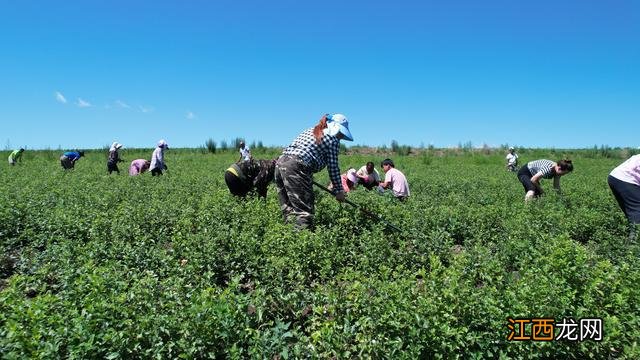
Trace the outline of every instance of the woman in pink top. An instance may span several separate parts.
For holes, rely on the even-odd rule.
[[[355,189],[358,184],[358,178],[356,174],[356,170],[354,168],[350,168],[346,173],[340,175],[343,188],[344,192],[346,193],[351,191]],[[334,184],[330,183],[327,188],[330,190],[333,190],[333,185]]]
[[[148,170],[150,166],[150,161],[143,159],[136,159],[131,162],[129,169],[129,175],[133,176],[144,173],[144,172]]]
[[[613,170],[608,177],[608,183],[620,207],[629,221],[630,227],[629,239],[634,242],[637,236],[636,229],[640,221],[640,155],[635,155],[630,158]]]
[[[395,169],[393,161],[390,159],[386,159],[382,161],[381,166],[386,174],[384,182],[380,183],[379,188],[384,189],[391,188],[394,196],[400,200],[405,201],[410,194],[409,186],[405,176],[401,171]]]

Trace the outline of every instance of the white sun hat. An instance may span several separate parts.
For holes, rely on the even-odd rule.
[[[347,179],[351,181],[352,183],[357,184],[358,182],[358,178],[356,174],[356,170],[352,168],[348,170],[346,174]]]
[[[167,143],[164,139],[160,139],[162,140],[158,141],[158,147],[162,147],[167,148],[169,147]]]
[[[349,125],[346,116],[342,114],[337,113],[335,114],[330,114],[326,116],[327,120],[327,126],[326,133],[333,136],[337,135],[339,133],[343,133],[344,139],[349,141],[353,141],[353,138],[348,127]]]

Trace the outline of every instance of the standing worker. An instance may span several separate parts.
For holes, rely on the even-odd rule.
[[[240,157],[238,161],[239,162],[243,161],[247,161],[251,160],[251,155],[250,150],[249,148],[245,146],[245,142],[244,141],[240,141],[239,146]]]
[[[634,155],[613,170],[608,177],[608,183],[620,207],[628,220],[630,229],[629,236],[629,240],[633,242],[637,239],[637,229],[640,223],[640,155]]]
[[[515,151],[514,147],[509,147],[509,152],[506,156],[506,167],[508,171],[512,171],[513,172],[517,171],[517,167],[518,157],[517,153],[515,153]]]
[[[24,150],[24,148],[19,148],[21,149],[15,150],[9,155],[8,160],[9,164],[13,166],[15,166],[18,161],[22,162],[21,161]]]
[[[63,154],[60,158],[60,162],[62,167],[66,170],[73,169],[75,166],[75,162],[79,160],[80,158],[84,156],[84,151],[70,151],[63,153]]]
[[[541,159],[539,160],[531,161],[521,168],[517,174],[518,178],[526,190],[525,201],[529,201],[542,195],[543,191],[540,185],[540,181],[542,178],[549,179],[554,178],[554,188],[560,193],[560,177],[567,174],[573,170],[573,166],[572,161],[567,159],[558,161],[557,163],[546,159]]]
[[[111,146],[109,150],[107,165],[107,170],[110,175],[113,171],[116,171],[119,175],[120,173],[119,169],[116,163],[124,161],[119,157],[119,155],[118,151],[123,145],[117,142],[114,142]]]
[[[268,184],[274,179],[275,163],[276,159],[266,160],[257,160],[252,159],[250,160],[232,164],[225,172],[225,181],[231,193],[236,196],[244,197],[255,188],[260,197],[266,198]]]
[[[157,145],[156,149],[153,151],[150,165],[150,169],[152,176],[161,175],[163,170],[167,170],[168,168],[164,161],[164,153],[165,149],[168,149],[168,145],[165,140],[160,140]]]
[[[337,201],[342,202],[346,200],[341,180],[338,159],[340,140],[354,141],[348,126],[348,119],[342,114],[328,114],[323,116],[315,127],[306,130],[299,135],[289,146],[284,149],[282,154],[276,162],[275,179],[281,209],[285,222],[294,219],[296,228],[301,229],[308,228],[313,229],[314,206],[313,173],[320,172],[326,165]]]
[[[410,194],[409,185],[405,175],[400,171],[396,169],[394,164],[392,160],[387,158],[381,162],[381,166],[385,174],[385,178],[384,182],[380,183],[379,188],[383,190],[383,189],[390,188],[396,198],[402,201],[406,200]]]

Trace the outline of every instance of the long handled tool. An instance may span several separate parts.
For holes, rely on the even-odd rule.
[[[402,232],[402,230],[396,226],[374,213],[365,209],[361,206],[345,198],[346,203],[361,211],[367,215],[383,223],[390,228],[398,232]],[[313,183],[315,185],[319,188],[329,193],[333,196],[335,196],[332,191],[328,189],[314,180]]]

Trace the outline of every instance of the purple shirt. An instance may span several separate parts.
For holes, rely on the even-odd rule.
[[[630,158],[614,169],[610,174],[613,177],[624,182],[625,182],[640,186],[640,155],[635,155]]]
[[[137,175],[146,171],[149,167],[147,164],[147,160],[143,159],[136,159],[131,162],[129,169],[129,175],[133,176]]]

